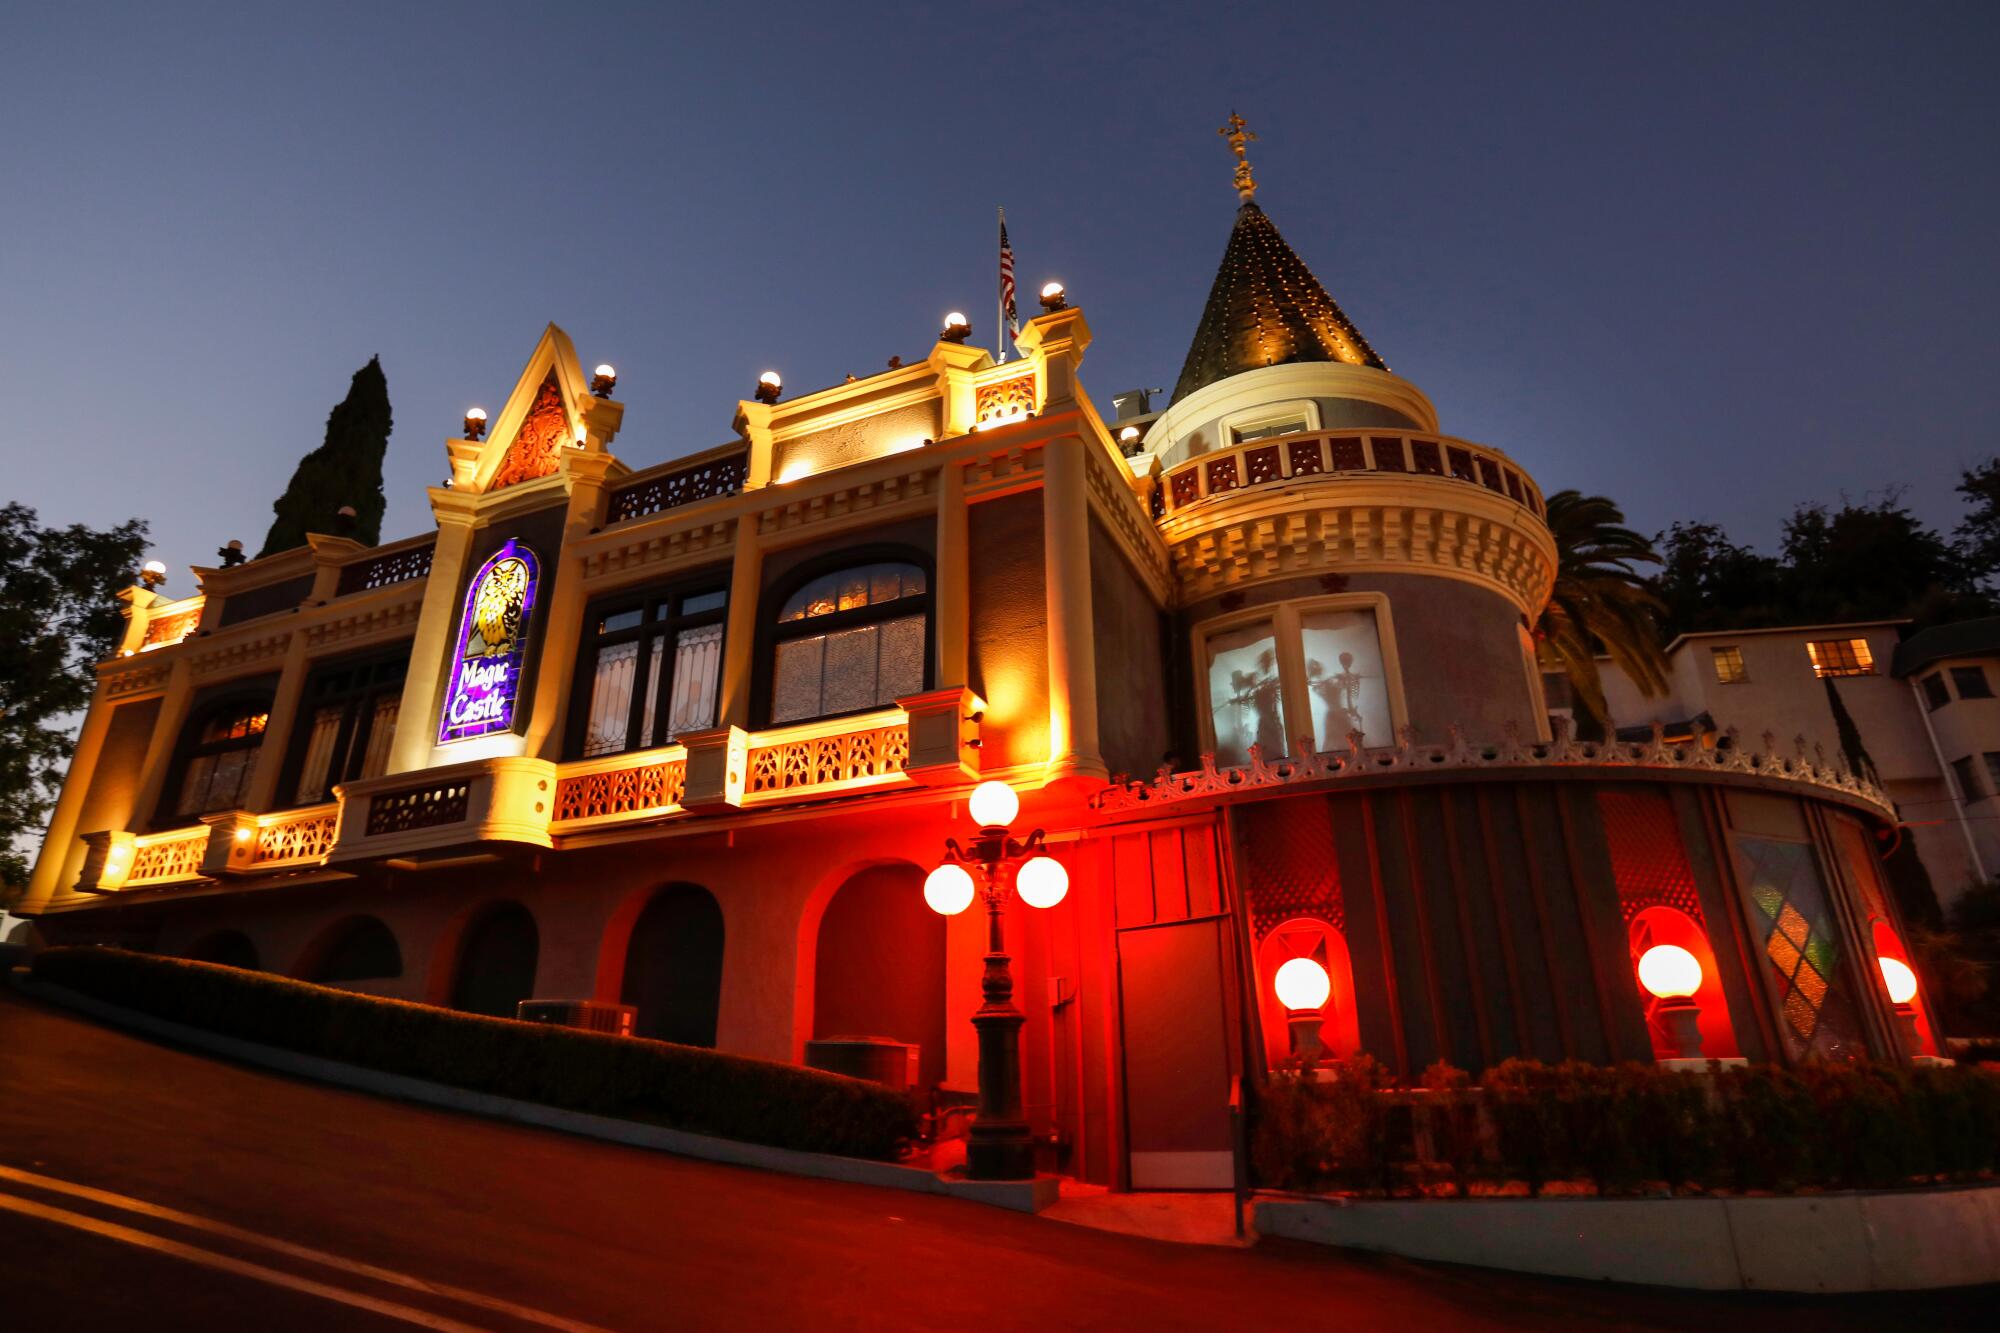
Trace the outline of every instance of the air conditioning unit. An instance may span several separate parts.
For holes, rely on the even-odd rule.
[[[518,1002],[516,1015],[519,1020],[581,1029],[628,1037],[633,1035],[636,1016],[635,1006],[586,1000],[530,999]]]
[[[806,1045],[806,1063],[809,1067],[878,1083],[899,1090],[915,1089],[920,1081],[919,1062],[921,1046],[889,1038],[865,1036],[838,1036],[808,1041]]]

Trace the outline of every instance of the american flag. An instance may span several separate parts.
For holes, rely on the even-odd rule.
[[[1004,219],[1004,207],[1000,210],[999,241],[999,286],[1001,307],[1010,337],[1019,335],[1013,256]]]

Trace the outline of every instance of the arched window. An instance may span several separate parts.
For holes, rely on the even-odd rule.
[[[926,569],[908,560],[882,560],[809,576],[782,602],[773,630],[770,721],[783,723],[869,710],[927,688],[930,596]]]
[[[246,970],[257,970],[259,966],[258,954],[252,941],[240,930],[222,929],[205,936],[190,948],[185,956],[192,960],[224,965]]]
[[[396,978],[402,975],[400,948],[393,933],[379,918],[365,916],[350,919],[331,928],[307,954],[307,961],[300,971],[301,979],[321,984],[336,985],[351,982]]]
[[[267,693],[218,701],[203,711],[184,737],[180,776],[172,809],[175,816],[186,817],[239,808],[248,792],[269,717],[270,701]]]

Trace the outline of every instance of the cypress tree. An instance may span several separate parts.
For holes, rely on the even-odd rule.
[[[272,505],[276,516],[257,558],[305,544],[308,532],[345,535],[370,545],[379,541],[381,520],[385,509],[382,466],[393,422],[385,376],[376,357],[354,374],[347,397],[330,412],[322,445],[302,458],[284,494]],[[356,511],[351,521],[338,513],[344,505]]]

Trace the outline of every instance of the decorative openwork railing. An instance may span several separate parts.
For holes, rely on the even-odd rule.
[[[1543,500],[1535,484],[1499,453],[1452,437],[1371,431],[1298,434],[1249,442],[1194,458],[1165,471],[1153,496],[1154,517],[1161,517],[1213,495],[1319,475],[1366,472],[1430,476],[1479,485],[1542,516]]]
[[[210,833],[209,827],[205,826],[144,835],[134,840],[131,867],[122,881],[125,888],[199,877]]]
[[[1361,733],[1351,733],[1349,752],[1313,752],[1303,739],[1301,758],[1266,760],[1254,745],[1247,765],[1217,767],[1212,754],[1204,755],[1201,769],[1176,774],[1164,767],[1149,781],[1114,781],[1091,799],[1094,809],[1117,811],[1289,785],[1402,773],[1572,766],[1598,766],[1730,774],[1792,781],[1834,791],[1869,802],[1893,819],[1892,802],[1874,783],[1852,770],[1843,755],[1829,761],[1822,747],[1795,737],[1792,754],[1780,754],[1775,733],[1764,732],[1762,752],[1747,750],[1734,726],[1722,733],[1698,731],[1688,742],[1669,742],[1657,723],[1651,741],[1574,741],[1559,720],[1556,738],[1549,742],[1524,742],[1513,725],[1499,744],[1470,743],[1453,727],[1447,745],[1417,745],[1409,727],[1396,747],[1363,748]]]
[[[556,784],[553,823],[562,823],[628,815],[669,813],[679,808],[685,787],[686,762],[683,756],[640,764],[607,768],[561,777]]]
[[[147,620],[141,651],[170,646],[179,642],[195,629],[201,614],[201,602],[196,602],[193,606],[153,616]]]
[[[906,721],[854,731],[773,741],[750,748],[745,796],[845,786],[887,777],[900,777],[909,760],[909,729]]]
[[[975,429],[983,429],[1026,418],[1035,411],[1035,374],[1031,368],[1027,373],[989,383],[979,384],[975,392]]]
[[[427,577],[431,569],[435,548],[435,540],[423,545],[391,551],[341,567],[335,594],[341,596]]]
[[[616,522],[652,514],[715,497],[735,494],[741,490],[747,475],[747,452],[738,452],[704,460],[658,475],[641,474],[613,491],[608,502],[607,522]]]
[[[370,799],[365,831],[367,838],[464,822],[467,816],[470,784],[462,780],[435,783],[374,795]]]
[[[338,827],[340,808],[338,803],[330,803],[260,819],[255,835],[255,846],[251,864],[258,870],[317,863],[325,858],[334,845]]]

